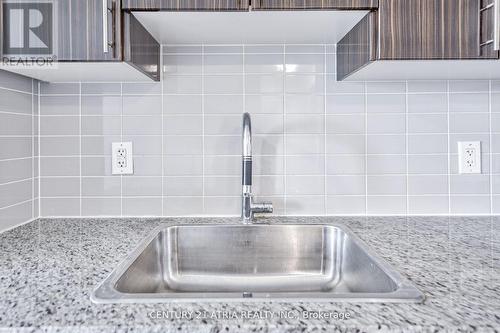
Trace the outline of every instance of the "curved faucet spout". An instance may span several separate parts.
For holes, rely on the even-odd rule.
[[[244,113],[243,118],[242,147],[242,210],[241,215],[244,223],[250,223],[253,221],[254,213],[273,213],[273,208],[271,203],[256,203],[253,201],[252,188],[252,144],[251,121],[250,113]]]
[[[243,122],[242,143],[242,154],[243,158],[252,158],[252,137],[251,122],[251,118],[249,113],[244,113],[243,118]]]

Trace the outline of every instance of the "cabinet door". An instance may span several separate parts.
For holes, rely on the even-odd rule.
[[[481,0],[480,19],[481,32],[480,41],[480,56],[483,58],[499,58],[499,51],[495,49],[495,29],[500,29],[498,25],[500,22],[495,22],[495,11],[500,10],[500,9],[495,7],[495,0]]]
[[[353,9],[374,9],[378,7],[378,0],[252,0],[252,8],[256,10],[296,10],[319,9],[338,9],[342,10]]]
[[[126,10],[158,10],[181,11],[188,11],[192,10],[203,11],[233,11],[248,10],[249,6],[249,0],[168,0],[122,0],[122,8]]]
[[[57,31],[54,39],[56,45],[55,52],[59,61],[108,61],[121,60],[121,49],[120,0],[65,0],[56,2],[56,20],[54,21]]]
[[[379,53],[380,59],[390,59],[394,60],[403,59],[473,59],[492,57],[490,55],[481,55],[480,46],[481,42],[480,15],[480,0],[379,0]]]
[[[160,74],[161,70],[160,65],[161,49],[160,45],[154,38],[131,13],[126,12],[123,14],[124,46],[124,61],[128,63],[151,78],[156,81],[160,81]]]

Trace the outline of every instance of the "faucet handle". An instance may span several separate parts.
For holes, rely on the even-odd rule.
[[[255,213],[273,213],[273,204],[270,202],[265,202],[261,203],[253,203],[252,207],[252,211]]]

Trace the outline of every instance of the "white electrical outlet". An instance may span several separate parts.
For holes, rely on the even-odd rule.
[[[122,175],[133,174],[133,146],[132,142],[123,142],[119,143],[112,143],[112,175]]]
[[[459,166],[459,174],[481,174],[481,142],[458,142]]]

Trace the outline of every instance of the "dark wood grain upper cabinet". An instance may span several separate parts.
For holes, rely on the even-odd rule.
[[[246,11],[249,7],[249,0],[123,0],[122,8],[126,10],[154,10],[177,11]]]
[[[381,60],[456,60],[499,59],[499,52],[494,50],[493,39],[495,25],[493,0],[379,0],[379,8],[370,13],[337,44],[337,73],[339,81],[362,68],[371,62]]]
[[[481,0],[379,0],[379,58],[395,60],[400,59],[470,59],[498,57],[498,55],[481,52],[481,24],[487,25],[487,17],[481,15]]]
[[[121,60],[121,25],[120,0],[64,0],[66,1],[55,1],[57,20],[55,21],[57,29],[57,35],[54,39],[56,44],[55,53],[59,61],[117,61]]]
[[[297,10],[320,9],[336,9],[340,10],[357,9],[373,9],[378,7],[378,0],[252,0],[252,8],[255,10]]]

